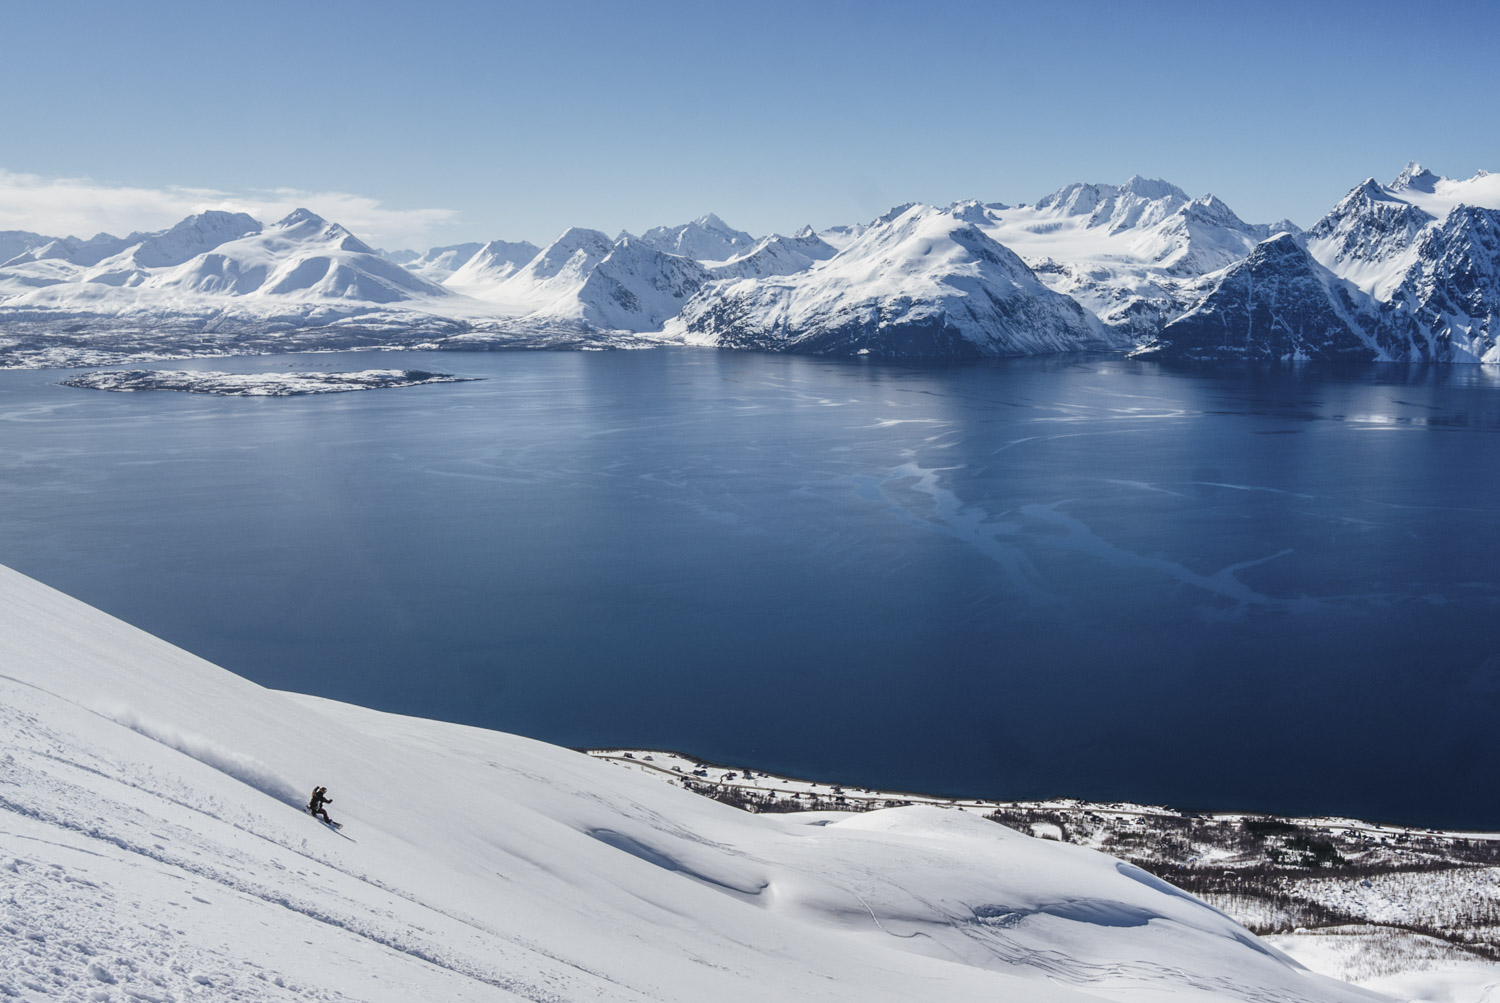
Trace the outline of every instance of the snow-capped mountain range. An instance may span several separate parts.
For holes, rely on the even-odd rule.
[[[805,351],[820,354],[957,359],[994,355],[1030,354],[1086,347],[1116,347],[1102,326],[1073,299],[1045,287],[1019,257],[986,234],[987,212],[978,203],[966,203],[946,209],[914,205],[894,218],[871,225],[840,252],[815,266],[785,275],[718,281],[685,304],[678,324],[690,342],[726,347]]]
[[[109,341],[120,322],[142,329],[196,329],[195,351],[269,351],[317,347],[321,332],[345,346],[353,331],[380,332],[383,344],[559,344],[557,332],[617,345],[682,341],[722,347],[923,360],[1096,349],[1135,351],[1142,357],[1195,359],[1349,358],[1500,362],[1495,318],[1500,300],[1500,175],[1449,180],[1411,163],[1389,186],[1367,179],[1305,233],[1288,221],[1247,224],[1213,194],[1194,197],[1165,181],[1134,177],[1121,184],[1070,184],[1028,206],[968,201],[946,206],[903,204],[869,222],[756,238],[710,214],[684,224],[611,237],[597,230],[572,227],[546,246],[500,240],[413,251],[377,252],[342,227],[303,209],[269,226],[239,213],[204,212],[160,232],[56,238],[16,230],[0,233],[0,349],[4,364],[43,364],[50,320],[66,318],[73,358],[86,331],[100,351],[125,359],[142,349]],[[171,355],[173,343],[157,338],[149,351]]]
[[[968,811],[920,805],[871,811],[751,814],[570,750],[518,737],[264,689],[8,569],[0,567],[0,829],[0,995],[8,999],[476,1001],[883,1001],[1012,999],[1051,1003],[1160,1000],[1367,1003],[1390,999],[1310,972],[1212,907],[1140,869],[1096,850],[1027,836]],[[314,784],[328,787],[336,832],[302,809]]]
[[[1201,300],[1170,322],[1136,354],[1145,357],[1196,359],[1311,359],[1416,360],[1440,362],[1500,362],[1500,324],[1500,177],[1482,171],[1465,181],[1442,178],[1413,162],[1388,186],[1367,178],[1303,235],[1257,246],[1255,252],[1208,277]]]

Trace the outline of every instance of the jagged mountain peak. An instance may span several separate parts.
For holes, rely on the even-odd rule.
[[[335,245],[341,250],[376,255],[375,251],[340,224],[333,222],[306,208],[297,208],[273,225],[275,229],[283,231],[285,235],[298,240],[314,240]]]
[[[1231,210],[1229,206],[1216,196],[1210,193],[1190,201],[1178,210],[1184,215],[1217,225],[1241,229],[1248,225]]]
[[[214,210],[207,210],[184,219],[169,229],[146,236],[129,255],[135,265],[147,268],[175,266],[230,241],[263,232],[262,224],[248,214]]]
[[[1424,167],[1418,162],[1414,160],[1409,162],[1392,183],[1388,186],[1390,190],[1398,192],[1409,189],[1413,189],[1430,194],[1434,192],[1437,184],[1445,179]]]
[[[1312,257],[1295,234],[1282,233],[1258,243],[1248,255],[1219,272],[1213,288],[1193,308],[1164,327],[1156,338],[1136,352],[1136,356],[1197,361],[1224,359],[1250,360],[1373,359],[1381,354],[1367,331],[1374,323],[1367,304]]]
[[[694,225],[705,228],[734,233],[740,232],[730,227],[719,217],[715,213],[709,212],[693,221]]]
[[[442,281],[445,286],[470,294],[482,296],[492,287],[508,278],[537,257],[541,250],[527,241],[513,242],[493,240],[477,247]],[[438,255],[433,261],[441,263],[446,255]]]
[[[967,200],[961,200],[952,204],[947,211],[957,219],[981,225],[987,224],[990,220],[985,205],[975,198]]]
[[[885,213],[875,218],[870,225],[873,226],[893,221],[913,208],[918,203],[908,202],[894,206]]]
[[[606,254],[616,243],[603,232],[593,229],[575,226],[567,229],[542,250],[541,255],[549,261],[556,259],[562,255],[568,255],[581,250]]]
[[[1149,179],[1137,174],[1128,179],[1124,184],[1118,187],[1120,192],[1132,194],[1142,198],[1153,200],[1164,199],[1188,199],[1187,193],[1180,188],[1162,179]]]
[[[328,223],[324,218],[307,208],[296,208],[273,225],[282,228],[290,228],[303,225],[323,226]]]
[[[704,261],[722,261],[749,250],[757,242],[750,234],[731,227],[714,213],[708,213],[688,223],[670,227],[661,225],[645,231],[638,240],[661,251]]]

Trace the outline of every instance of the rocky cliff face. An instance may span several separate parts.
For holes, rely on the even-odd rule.
[[[1438,225],[1425,230],[1416,241],[1414,259],[1388,301],[1387,336],[1393,346],[1400,345],[1409,357],[1452,362],[1500,362],[1500,214],[1497,210],[1459,205]]]
[[[1370,360],[1381,356],[1370,331],[1379,322],[1358,293],[1316,262],[1293,234],[1283,234],[1259,244],[1245,260],[1226,269],[1212,290],[1188,313],[1166,325],[1159,336],[1133,354],[1137,357],[1195,361],[1228,360]]]
[[[1141,357],[1215,359],[1303,359],[1363,358],[1449,362],[1499,362],[1500,310],[1500,178],[1482,172],[1466,180],[1445,179],[1412,163],[1390,186],[1369,179],[1357,186],[1300,241],[1288,236],[1261,243],[1244,261],[1226,268],[1196,303],[1136,353]]]

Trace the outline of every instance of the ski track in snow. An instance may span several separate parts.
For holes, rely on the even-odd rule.
[[[493,936],[483,925],[343,866],[336,851],[319,850],[287,830],[250,816],[224,817],[220,806],[191,804],[192,793],[162,794],[162,776],[132,776],[84,750],[71,750],[79,759],[47,751],[68,749],[67,739],[46,729],[39,719],[0,704],[0,729],[30,740],[17,750],[41,761],[31,766],[12,751],[3,755],[4,779],[0,784],[0,812],[22,831],[0,830],[9,858],[0,862],[0,895],[11,903],[2,933],[17,938],[20,951],[0,971],[35,993],[70,995],[89,985],[94,999],[109,998],[102,985],[118,985],[133,999],[175,999],[211,986],[240,999],[346,999],[341,993],[317,991],[310,996],[276,972],[237,973],[237,962],[183,940],[184,930],[147,926],[138,931],[118,913],[117,896],[108,885],[92,882],[53,865],[43,869],[29,864],[19,842],[48,842],[77,854],[128,860],[194,890],[183,897],[211,907],[201,894],[237,895],[280,907],[307,920],[526,1000],[560,1003],[576,998],[508,976],[491,964],[449,950],[452,936],[409,924],[409,912],[389,903],[373,911],[392,920],[387,926],[369,923],[370,907],[352,902],[344,885],[351,880],[389,899],[402,899],[422,911]],[[287,895],[274,875],[257,882],[243,877],[260,873],[257,857],[231,845],[244,835],[271,843],[285,853],[271,858],[272,866],[302,875],[309,895]],[[197,828],[167,821],[181,811],[207,817],[223,835],[215,844],[204,844]],[[91,780],[121,784],[158,804],[155,814],[108,797],[106,785]],[[46,805],[23,805],[5,795],[9,786],[47,792]],[[74,963],[80,954],[113,961],[92,960],[82,970]],[[30,829],[57,834],[50,840]]]

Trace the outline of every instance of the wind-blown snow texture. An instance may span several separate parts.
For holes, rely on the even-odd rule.
[[[1378,997],[1306,972],[1213,909],[1098,851],[1028,838],[969,813],[917,806],[859,815],[753,816],[572,752],[518,737],[402,717],[262,689],[4,568],[0,572],[0,994],[26,999],[81,998],[408,1001],[413,1000],[910,1000],[915,999],[1356,1001]],[[299,810],[302,791],[328,785],[343,832],[333,832]]]
[[[1133,177],[1121,185],[1072,183],[1026,207],[968,201],[944,208],[901,204],[869,223],[756,238],[710,214],[686,224],[616,237],[575,226],[541,250],[525,241],[450,245],[425,251],[375,252],[340,226],[301,209],[268,227],[243,214],[205,212],[158,233],[56,238],[20,231],[0,232],[0,365],[112,363],[177,354],[300,350],[356,344],[461,348],[650,346],[671,339],[738,348],[931,360],[1098,349],[1136,350],[1143,357],[1194,359],[1412,359],[1449,362],[1500,362],[1496,325],[1500,285],[1500,177],[1482,172],[1462,182],[1443,178],[1412,163],[1389,186],[1365,180],[1305,234],[1290,222],[1248,224],[1211,193],[1197,198],[1162,180]],[[350,340],[354,329],[382,333],[372,341]],[[914,217],[933,233],[909,233]]]

